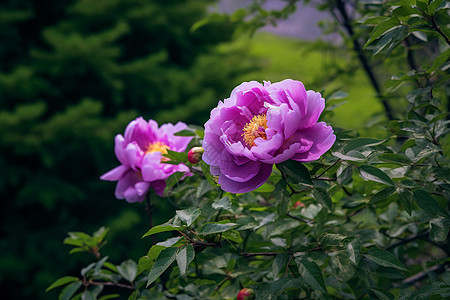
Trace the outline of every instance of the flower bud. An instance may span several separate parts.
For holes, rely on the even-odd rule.
[[[303,202],[298,201],[294,204],[293,209],[296,209],[300,207],[305,207],[305,204],[301,203]]]
[[[237,296],[237,300],[251,300],[255,299],[255,294],[253,290],[248,288],[244,288],[239,292]]]
[[[188,153],[188,161],[192,164],[196,164],[200,162],[202,158],[202,154],[204,151],[205,150],[201,147],[194,147],[190,149]]]

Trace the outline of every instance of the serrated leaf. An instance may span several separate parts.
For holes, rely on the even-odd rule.
[[[176,210],[176,214],[184,224],[185,222],[187,226],[191,226],[194,221],[201,215],[202,211],[199,209],[194,207],[190,207],[190,208],[183,210]]]
[[[449,213],[436,202],[436,200],[425,191],[423,190],[418,190],[414,192],[414,198],[416,202],[419,206],[421,208],[427,212],[432,214],[448,218],[450,218],[450,217]]]
[[[360,174],[363,179],[380,183],[387,185],[394,185],[394,183],[390,177],[385,173],[379,169],[375,167],[366,165],[363,165],[359,167]]]
[[[180,236],[176,237],[173,237],[166,240],[162,242],[158,242],[156,245],[165,247],[169,247],[174,245],[183,238]]]
[[[185,174],[182,172],[175,172],[167,178],[166,182],[166,186],[164,190],[164,194],[167,195],[172,189],[181,179]]]
[[[314,197],[321,205],[329,210],[332,210],[332,200],[330,196],[329,195],[327,190],[321,187],[316,187],[313,192]]]
[[[179,226],[175,226],[171,224],[165,223],[166,224],[158,225],[153,227],[145,234],[144,234],[142,238],[143,238],[150,235],[162,232],[173,231],[182,229],[183,228]]]
[[[188,244],[184,246],[180,248],[180,249],[176,255],[176,259],[178,266],[180,270],[180,274],[184,277],[186,277],[186,275],[187,269],[189,265],[193,260],[195,256],[195,252],[193,246],[190,244]]]
[[[295,182],[297,183],[299,182],[308,184],[312,185],[313,184],[308,170],[303,164],[297,161],[291,160],[287,160],[289,161],[286,161],[276,165],[279,170],[290,177],[288,178],[291,179]]]
[[[82,285],[82,281],[78,281],[74,282],[64,288],[59,296],[59,300],[70,300],[71,298],[75,293]]]
[[[349,259],[352,262],[356,265],[358,264],[361,258],[361,242],[357,239],[352,239],[354,240],[350,240],[345,243],[345,249]]]
[[[392,267],[400,270],[407,271],[409,270],[402,264],[398,258],[389,252],[385,250],[374,247],[372,247],[368,249],[368,253],[363,255],[365,256],[365,257],[379,265],[386,267]]]
[[[390,18],[378,24],[374,29],[371,34],[369,39],[365,44],[363,48],[365,49],[371,43],[382,35],[386,33],[391,29],[396,26],[400,24],[397,18]]]
[[[122,277],[130,282],[133,282],[136,277],[137,273],[137,265],[133,260],[129,259],[121,263],[121,265],[117,267],[118,272]]]
[[[223,239],[231,241],[239,244],[243,242],[242,238],[241,237],[239,232],[234,230],[229,230],[225,232],[224,232],[222,236]]]
[[[411,164],[411,160],[410,160],[406,157],[402,156],[398,154],[390,153],[384,153],[380,155],[379,154],[378,158],[383,161],[387,162],[394,163],[402,165],[407,164]]]
[[[357,139],[350,140],[343,149],[343,153],[345,154],[351,151],[365,146],[372,146],[379,145],[385,142],[385,140],[381,140],[370,138],[355,138]]]
[[[327,292],[322,275],[320,268],[319,268],[315,262],[310,261],[306,259],[300,259],[298,260],[297,261],[300,274],[303,280],[314,289],[318,290],[322,292],[327,293]]]
[[[212,208],[216,210],[220,210],[222,209],[227,210],[231,209],[231,201],[229,197],[227,196],[224,197],[213,202],[215,203],[212,204]]]
[[[218,223],[207,223],[203,225],[199,232],[199,234],[205,235],[214,234],[218,233],[225,232],[238,226],[238,224],[234,223],[224,223],[226,224]]]
[[[159,254],[149,273],[147,283],[147,287],[155,281],[172,263],[176,258],[177,248],[175,247],[170,247],[162,250]]]
[[[376,203],[384,200],[396,192],[396,191],[395,187],[389,186],[385,188],[373,195],[370,200],[370,203]]]
[[[47,292],[57,287],[59,287],[63,285],[65,285],[72,282],[79,280],[79,278],[78,277],[70,276],[67,276],[60,278],[51,284],[45,291]]]

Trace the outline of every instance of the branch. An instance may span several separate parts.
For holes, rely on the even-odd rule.
[[[434,16],[431,16],[430,20],[432,24],[432,28],[434,29],[442,36],[449,46],[450,46],[450,41],[449,39],[444,32],[442,32],[440,28],[437,24],[434,18]]]
[[[335,18],[338,23],[341,21],[340,25],[344,27],[347,33],[351,39],[353,44],[353,48],[356,53],[361,64],[372,85],[376,92],[378,98],[381,102],[384,108],[388,120],[392,120],[394,119],[391,106],[382,95],[381,89],[373,71],[366,57],[363,52],[362,48],[358,41],[356,37],[352,26],[351,21],[346,11],[345,6],[342,0],[336,0],[335,4],[343,20],[341,20],[334,14]]]
[[[308,221],[296,216],[290,215],[292,214],[287,213],[286,215],[289,217],[302,222],[307,224],[311,222],[312,221]]]
[[[445,263],[438,265],[436,265],[428,269],[418,273],[410,277],[409,277],[402,281],[402,284],[408,284],[412,285],[417,282],[421,281],[427,277],[428,277],[430,272],[442,273],[446,268],[449,264],[449,262],[445,262]]]

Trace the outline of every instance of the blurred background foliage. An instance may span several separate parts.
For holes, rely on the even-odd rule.
[[[302,80],[307,89],[322,90],[328,101],[327,123],[380,137],[386,118],[377,95],[351,51],[351,39],[345,37],[340,45],[322,41],[308,42],[259,32],[251,39],[236,34],[237,25],[242,24],[238,11],[234,16],[217,20],[191,31],[192,25],[206,17],[215,0],[173,0],[155,1],[133,0],[5,0],[0,5],[0,171],[1,224],[0,243],[0,290],[5,299],[45,299],[56,296],[56,292],[44,293],[45,288],[58,277],[78,273],[78,269],[88,258],[76,254],[68,260],[69,245],[62,247],[61,243],[69,231],[92,232],[103,224],[111,229],[108,235],[109,244],[103,248],[113,262],[125,257],[137,260],[149,247],[149,240],[139,239],[148,229],[144,206],[114,199],[114,183],[101,182],[98,177],[118,164],[113,153],[113,136],[123,132],[127,123],[138,116],[155,119],[160,123],[181,121],[202,126],[219,100],[227,98],[234,86],[243,81],[253,80],[274,82],[287,78]],[[162,224],[173,214],[169,202],[156,198],[157,213],[153,223]],[[392,55],[383,68],[396,70],[398,64],[406,64]],[[405,111],[405,100],[391,101],[395,115]],[[366,41],[372,26],[360,26],[359,38]],[[331,22],[323,22],[324,32],[340,32]],[[378,66],[384,60],[382,56],[371,62]],[[385,80],[390,70],[376,75]],[[394,51],[408,51],[403,46]],[[426,54],[419,54],[421,59],[426,59]],[[419,43],[411,38],[413,44]]]
[[[178,121],[201,124],[208,118],[210,109],[236,85],[238,76],[258,68],[257,60],[250,57],[243,45],[222,51],[218,46],[231,41],[234,25],[230,22],[222,22],[190,32],[191,25],[206,15],[210,0],[177,1],[103,0],[65,0],[61,1],[11,0],[0,4],[0,187],[1,208],[0,271],[0,288],[3,299],[49,299],[44,290],[54,278],[75,269],[82,257],[74,256],[74,260],[68,261],[68,247],[60,247],[67,231],[91,231],[103,224],[111,227],[110,236],[115,245],[113,249],[105,247],[112,259],[127,256],[138,259],[146,248],[135,244],[148,229],[143,206],[133,205],[113,199],[114,184],[99,181],[99,176],[117,164],[112,150],[114,135],[122,132],[129,121],[140,115],[155,119],[159,122]],[[156,215],[156,223],[166,222],[165,213]],[[167,204],[159,203],[158,210],[163,212]]]

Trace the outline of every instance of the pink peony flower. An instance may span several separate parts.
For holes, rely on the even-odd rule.
[[[336,138],[331,127],[322,122],[317,122],[326,104],[320,93],[312,91],[306,91],[302,83],[291,79],[287,79],[280,82],[272,84],[266,81],[263,85],[255,81],[242,83],[232,91],[230,98],[220,101],[217,107],[212,110],[210,118],[205,125],[205,134],[203,142],[204,153],[203,160],[210,165],[211,174],[219,176],[218,182],[223,190],[234,193],[244,193],[255,189],[262,185],[270,176],[273,165],[291,159],[303,162],[318,160],[333,144]]]
[[[183,164],[178,165],[162,163],[162,161],[169,160],[162,155],[167,153],[167,149],[179,152],[184,152],[192,137],[175,136],[174,133],[188,128],[186,124],[179,122],[175,125],[171,124],[163,124],[159,129],[157,123],[153,120],[146,121],[140,117],[129,123],[125,130],[124,136],[119,134],[115,138],[115,153],[121,165],[99,177],[103,180],[114,181],[118,180],[115,195],[118,199],[125,199],[129,202],[142,202],[151,186],[158,195],[162,196],[166,185],[165,180],[171,175],[176,172],[185,172],[187,176],[192,176],[188,167]]]

